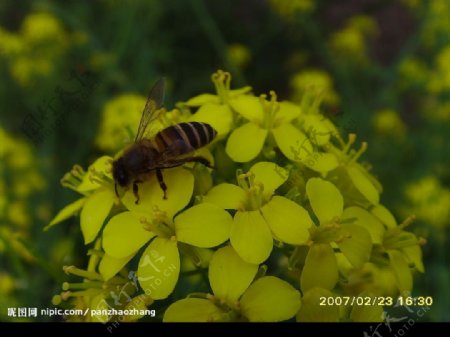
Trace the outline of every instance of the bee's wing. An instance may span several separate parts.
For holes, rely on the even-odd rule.
[[[143,138],[146,133],[147,127],[154,121],[158,118],[158,110],[162,107],[164,99],[165,85],[165,79],[161,78],[155,83],[150,92],[145,106],[142,114],[138,130],[136,135],[135,142]]]

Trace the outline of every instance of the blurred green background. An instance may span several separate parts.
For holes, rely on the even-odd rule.
[[[424,320],[433,321],[450,321],[449,270],[450,176],[450,40],[450,2],[446,0],[350,0],[340,1],[288,0],[208,1],[204,0],[130,1],[21,1],[5,0],[0,2],[0,242],[0,321],[20,319],[7,316],[7,307],[51,307],[51,297],[58,292],[66,278],[62,265],[85,265],[87,260],[77,219],[73,218],[46,233],[42,230],[59,209],[77,198],[76,194],[60,186],[60,178],[77,163],[85,167],[100,155],[114,153],[109,139],[130,122],[130,111],[140,112],[147,92],[156,79],[164,75],[168,80],[167,107],[200,93],[214,91],[209,76],[219,68],[232,72],[234,86],[251,85],[257,94],[275,90],[280,98],[298,101],[305,90],[315,88],[324,95],[323,111],[346,133],[353,132],[370,145],[364,159],[371,163],[373,172],[383,184],[382,202],[392,210],[400,222],[413,213],[417,218],[411,229],[427,241],[424,250],[425,274],[416,275],[413,294],[417,296],[434,296],[434,303]]]

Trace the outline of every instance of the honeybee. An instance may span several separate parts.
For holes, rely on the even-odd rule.
[[[165,80],[162,78],[157,81],[151,90],[144,108],[134,143],[128,147],[118,159],[112,162],[113,176],[115,183],[115,192],[118,197],[117,185],[127,188],[132,184],[136,205],[139,201],[138,184],[144,182],[154,170],[165,199],[167,199],[167,187],[163,178],[163,169],[177,167],[189,162],[199,162],[211,168],[209,161],[205,158],[193,155],[194,151],[210,143],[217,136],[217,131],[209,124],[198,122],[189,122],[172,125],[160,131],[153,136],[148,136],[149,126],[157,119],[163,105],[165,86]]]

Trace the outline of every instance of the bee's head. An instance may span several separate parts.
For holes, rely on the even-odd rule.
[[[124,162],[122,157],[117,160],[113,162],[113,177],[116,183],[117,183],[121,186],[124,187],[129,185],[129,175],[125,167]]]

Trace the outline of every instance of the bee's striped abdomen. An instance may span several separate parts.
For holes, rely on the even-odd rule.
[[[177,146],[178,154],[183,154],[191,152],[208,144],[214,139],[217,134],[216,130],[208,124],[199,122],[189,122],[187,123],[182,123],[171,126],[159,132],[155,137],[155,141],[160,151],[163,151],[169,147]]]

